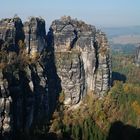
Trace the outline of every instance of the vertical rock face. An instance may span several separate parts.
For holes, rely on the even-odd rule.
[[[3,73],[4,61],[7,61],[7,63],[10,63],[12,58],[13,58],[13,54],[18,52],[18,45],[17,45],[19,40],[24,40],[24,34],[22,29],[22,25],[23,26],[21,21],[20,18],[16,17],[12,19],[2,19],[0,22],[0,53],[1,51],[0,58],[0,79],[0,115],[1,113],[0,120],[0,129],[1,133],[4,132],[9,132],[11,129],[11,124],[10,126],[11,120],[11,109],[12,99],[10,93],[8,80],[4,77]],[[4,51],[3,53],[2,55],[2,51]],[[10,52],[12,53],[7,53]]]
[[[92,91],[101,96],[102,96],[109,90],[110,86],[110,79],[111,71],[110,63],[109,48],[106,36],[101,32],[96,30],[94,26],[88,25],[81,21],[74,20],[69,17],[63,17],[59,20],[55,20],[52,24],[48,35],[52,40],[52,46],[54,47],[55,53],[55,58],[57,69],[58,74],[61,79],[62,89],[64,91],[65,95],[65,104],[75,104],[79,102],[80,100],[87,92]]]
[[[25,42],[27,46],[28,53],[32,54],[33,55],[38,52],[40,52],[44,49],[45,45],[46,32],[45,29],[45,22],[42,18],[38,18],[32,17],[29,21],[24,23],[24,28],[25,38]]]
[[[66,105],[70,105],[77,104],[81,99],[85,93],[85,80],[84,73],[83,62],[81,56],[81,54],[77,52],[55,52],[56,64],[57,69],[57,73],[59,77],[61,80],[61,85],[63,90],[65,94],[65,98],[64,103]]]
[[[0,38],[1,42],[0,40],[1,44],[3,42],[7,43],[8,47],[7,45],[8,48],[6,48],[10,51],[14,51],[18,49],[17,44],[19,40],[24,40],[24,36],[23,29],[22,30],[23,25],[21,19],[18,17],[14,17],[16,18],[8,19],[9,18],[0,20]]]
[[[1,113],[0,122],[0,129],[3,134],[7,132],[19,133],[23,131],[23,132],[28,133],[32,125],[34,125],[39,124],[41,121],[46,120],[46,122],[49,118],[49,111],[50,113],[49,106],[49,99],[48,88],[47,77],[43,67],[42,66],[38,61],[36,64],[32,65],[28,65],[21,69],[16,66],[19,64],[12,65],[8,65],[0,74],[0,115]]]
[[[26,53],[24,48],[21,48],[24,50],[20,50],[19,42],[20,40],[24,41],[24,36],[27,44],[23,46],[25,47],[28,45],[26,33],[25,36],[23,30],[23,25],[19,17],[11,19],[4,19],[0,21],[0,134],[4,135],[4,134],[12,131],[15,134],[22,131],[28,133],[30,128],[34,124],[40,123],[41,120],[48,120],[50,115],[49,104],[48,83],[47,79],[47,75],[44,67],[38,59],[35,64],[26,62],[28,59]],[[31,48],[32,46],[31,52],[33,49],[40,50],[46,45],[44,40],[45,36],[45,24],[42,20],[34,18],[30,20],[31,34]],[[36,43],[35,49],[32,42]]]
[[[0,120],[0,130],[3,130],[3,132],[9,132],[11,130],[10,121],[10,115],[9,117],[10,112],[10,108],[12,100],[9,94],[8,85],[8,84],[7,80],[3,78],[3,75],[1,69],[0,71],[0,115],[1,113]]]
[[[111,65],[110,52],[108,43],[106,35],[102,32],[101,31],[97,31],[96,34],[96,40],[95,45],[97,49],[97,67],[95,75],[95,79],[94,86],[95,92],[96,92],[101,96],[105,95],[103,94],[105,93],[109,90],[111,83]]]
[[[136,50],[135,62],[137,66],[140,66],[140,45]]]
[[[18,132],[29,133],[31,127],[41,123],[44,120],[49,120],[55,109],[59,94],[62,90],[64,92],[65,96],[64,104],[71,106],[80,102],[85,95],[92,91],[100,97],[101,97],[110,89],[111,68],[109,50],[107,39],[104,33],[97,31],[95,27],[87,24],[82,21],[78,21],[69,17],[64,17],[59,20],[55,20],[52,24],[46,38],[45,24],[44,19],[31,17],[30,21],[24,23],[24,27],[20,18],[16,17],[12,19],[4,19],[0,21],[0,134],[4,135],[6,133],[11,131],[14,137]],[[38,53],[38,57],[34,56]]]

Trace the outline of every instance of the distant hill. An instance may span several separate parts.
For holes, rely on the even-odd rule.
[[[133,26],[129,27],[123,27],[107,28],[103,28],[102,30],[107,34],[111,48],[113,52],[118,53],[131,54],[135,54],[136,48],[140,42],[140,26]]]
[[[124,45],[129,44],[135,44],[136,45],[140,43],[140,35],[129,34],[127,35],[122,35],[110,38],[111,43],[116,44],[120,44]]]
[[[116,36],[130,35],[140,35],[140,26],[131,26],[129,27],[116,27],[102,28],[103,31],[107,34],[109,38],[118,37]]]

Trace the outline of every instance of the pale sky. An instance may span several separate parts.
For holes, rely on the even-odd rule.
[[[0,0],[0,18],[13,17],[17,13],[19,17],[20,16],[23,21],[27,19],[30,16],[39,16],[43,17],[46,21],[47,26],[48,25],[55,19],[57,19],[64,15],[69,15],[80,20],[83,20],[90,24],[97,25],[95,26],[110,27],[127,26],[140,25],[140,0]]]

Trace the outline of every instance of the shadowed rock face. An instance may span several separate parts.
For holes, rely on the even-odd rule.
[[[100,31],[96,31],[95,27],[90,25],[85,24],[83,21],[79,21],[72,19],[69,17],[64,17],[60,19],[53,21],[50,30],[49,35],[48,33],[49,38],[52,38],[52,47],[54,47],[55,56],[55,60],[58,74],[61,79],[62,88],[65,94],[65,104],[75,104],[79,102],[84,96],[87,92],[92,91],[93,91],[100,96],[102,96],[109,90],[110,86],[111,67],[110,62],[109,48],[107,39],[105,35],[105,34]]]
[[[1,54],[0,63],[2,64],[5,60],[7,57],[7,63],[10,63],[12,60],[14,54],[18,53],[19,50],[18,45],[18,41],[20,40],[24,40],[24,34],[22,28],[23,27],[21,19],[17,17],[16,17],[12,19],[2,19],[0,22],[0,52],[4,51],[6,53],[2,55],[2,52]],[[0,68],[0,115],[1,113],[0,120],[0,131],[1,133],[5,132],[5,133],[10,131],[12,126],[10,125],[11,121],[11,112],[12,98],[10,92],[10,87],[8,79],[4,77],[2,66]],[[13,69],[9,69],[9,72],[13,71],[11,70]],[[9,80],[11,78],[10,74],[9,76]],[[12,81],[14,85],[15,82],[16,81]]]
[[[45,22],[43,19],[33,17],[23,25],[20,18],[16,17],[12,19],[4,19],[0,21],[0,46],[1,56],[0,63],[1,65],[0,74],[0,133],[3,134],[12,131],[13,136],[15,136],[17,132],[29,133],[30,129],[44,120],[48,122],[55,109],[59,94],[62,89],[65,95],[64,105],[73,106],[79,103],[88,92],[92,91],[100,97],[102,97],[110,89],[111,69],[109,47],[105,34],[98,30],[93,26],[87,24],[82,21],[78,21],[69,17],[64,17],[61,19],[53,21],[47,36],[46,37]],[[25,63],[26,57],[32,58],[37,52],[40,58],[34,63]],[[19,57],[21,49],[19,43],[20,39],[25,42],[23,52],[25,56]],[[3,66],[5,61],[7,66]]]
[[[45,22],[42,18],[38,18],[32,17],[30,20],[24,23],[24,28],[25,38],[25,42],[27,46],[28,53],[32,54],[33,55],[35,54],[33,53],[40,52],[44,49],[46,44],[45,43],[46,33],[45,26]]]
[[[16,17],[12,19],[4,19],[0,20],[0,41],[1,39],[0,43],[1,41],[0,45],[3,41],[3,43],[5,42],[7,46],[6,50],[7,49],[9,51],[18,51],[18,47],[17,44],[19,40],[24,40],[24,33],[22,28],[23,26],[21,19],[18,17]]]
[[[140,46],[139,46],[136,51],[135,62],[137,66],[140,66]]]
[[[40,57],[34,64],[25,62],[28,56],[24,54],[28,53],[25,48],[22,56],[20,56],[21,49],[20,51],[19,41],[24,41],[25,37],[25,43],[27,43],[23,46],[28,48],[27,35],[23,30],[23,25],[19,17],[11,19],[4,19],[0,21],[0,80],[0,135],[4,135],[12,131],[13,137],[16,137],[17,134],[22,132],[29,133],[29,130],[32,126],[44,121],[44,119],[47,123],[55,107],[56,97],[55,97],[57,93],[52,90],[50,91],[51,87],[50,82],[52,78],[54,90],[56,88],[55,82],[57,78],[47,76],[48,71],[44,68],[46,67]],[[46,38],[45,29],[45,22],[38,18],[34,18],[30,21],[31,33],[30,37],[32,37],[30,46],[31,50],[29,54],[32,58],[33,50],[40,52],[45,46],[45,36]],[[54,65],[51,65],[51,70],[53,71],[53,75],[55,76]],[[33,46],[32,42],[38,42]],[[42,44],[38,43],[42,41]],[[43,60],[46,62],[47,64],[47,60]],[[50,62],[52,59],[50,57]],[[50,78],[48,82],[48,77]]]

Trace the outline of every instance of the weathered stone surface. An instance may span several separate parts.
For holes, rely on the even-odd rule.
[[[38,62],[34,65],[27,66],[22,69],[22,70],[14,66],[10,66],[10,65],[5,69],[3,75],[1,72],[0,81],[1,79],[0,86],[0,96],[1,94],[0,101],[0,111],[1,115],[0,120],[0,129],[3,134],[8,131],[10,132],[11,130],[16,133],[22,131],[28,133],[32,125],[35,125],[44,120],[49,120],[49,111],[50,113],[49,106],[49,96],[47,88],[48,88],[47,77],[42,67]]]
[[[41,18],[36,17],[35,19],[35,17],[31,17],[30,20],[24,23],[24,27],[25,39],[25,44],[26,42],[28,52],[33,55],[38,52],[40,52],[44,49],[46,44],[45,43],[46,34],[45,25],[45,21]]]
[[[100,31],[97,31],[94,26],[89,25],[81,21],[76,20],[69,17],[64,17],[59,20],[55,20],[52,24],[46,38],[45,23],[43,19],[33,17],[27,22],[25,22],[23,27],[20,18],[16,17],[12,19],[4,19],[0,21],[0,93],[0,133],[4,134],[4,133],[12,131],[13,135],[19,132],[29,133],[31,126],[35,126],[44,120],[49,120],[56,107],[56,103],[58,102],[59,93],[64,91],[65,95],[64,104],[71,106],[79,103],[88,92],[93,91],[100,97],[101,97],[110,89],[111,68],[108,42],[105,34]],[[31,58],[38,53],[38,58],[33,61],[32,63]],[[20,46],[19,43],[21,39],[26,44]],[[28,48],[26,50],[22,47]]]
[[[7,49],[9,51],[18,51],[18,47],[17,45],[19,40],[24,40],[24,36],[23,29],[22,30],[23,25],[21,19],[19,17],[15,17],[11,19],[6,18],[8,19],[4,19],[0,20],[0,41],[1,39],[0,43],[1,41],[0,45],[3,42],[5,42],[6,46],[5,44],[6,47],[5,49]]]
[[[48,84],[47,79],[47,75],[44,69],[44,66],[42,66],[41,62],[37,61],[36,64],[24,64],[27,58],[23,58],[27,56],[27,55],[20,57],[19,51],[25,51],[27,49],[19,50],[19,42],[20,40],[24,41],[25,36],[23,30],[23,26],[20,18],[16,17],[11,19],[4,19],[0,21],[0,115],[0,133],[3,135],[8,132],[12,132],[17,133],[23,131],[28,133],[30,129],[33,124],[35,125],[41,121],[45,120],[49,120],[50,113],[49,106]],[[39,42],[45,43],[44,39],[45,35],[45,25],[44,21],[40,19],[35,18],[30,20],[31,33],[31,37],[36,39]],[[42,49],[45,45],[40,44],[36,44],[36,49]],[[26,42],[27,37],[26,35],[25,42]],[[27,52],[23,52],[24,55]]]
[[[10,108],[12,101],[11,96],[10,98],[8,87],[8,83],[6,79],[4,79],[1,69],[0,71],[0,115],[1,113],[0,120],[0,130],[3,130],[3,132],[10,132],[11,128],[10,120],[11,120],[9,113],[10,115]]]
[[[63,92],[64,90],[65,96],[65,103],[68,104],[75,104],[79,102],[84,96],[86,92],[92,91],[101,96],[102,96],[108,91],[110,87],[111,65],[110,63],[109,48],[106,36],[100,31],[96,31],[95,27],[87,24],[82,21],[78,21],[69,17],[62,17],[61,19],[53,21],[48,36],[52,39],[51,44],[54,48],[56,65],[58,74],[61,79],[62,87]],[[75,76],[71,76],[74,72]],[[77,63],[78,65],[74,64]]]
[[[135,62],[137,66],[140,66],[140,46],[138,47],[137,47],[136,51]]]
[[[56,60],[57,74],[58,74],[60,79],[61,79],[61,85],[63,90],[65,94],[65,99],[64,104],[66,105],[70,105],[77,104],[81,99],[85,93],[85,79],[84,75],[83,62],[81,58],[81,54],[77,52],[56,52],[55,55]]]
[[[110,50],[106,36],[103,32],[99,31],[97,31],[96,34],[96,45],[95,45],[97,49],[97,67],[95,75],[94,88],[95,92],[96,92],[102,97],[109,89],[111,85],[111,63],[110,54]]]

